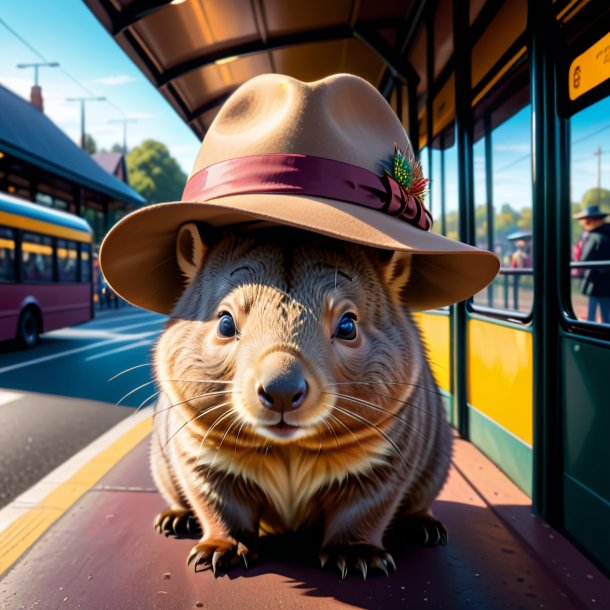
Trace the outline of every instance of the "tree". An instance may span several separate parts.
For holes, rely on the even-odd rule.
[[[152,204],[166,201],[176,201],[180,199],[187,177],[170,153],[165,145],[157,141],[149,139],[131,150],[128,154],[126,159],[130,185]]]
[[[610,190],[601,188],[591,188],[584,193],[582,198],[580,207],[583,211],[587,206],[599,204],[601,210],[610,213]]]
[[[105,153],[121,153],[122,155],[123,149],[123,148],[121,144],[117,143],[114,143],[110,149],[102,148],[100,152]]]
[[[86,152],[90,155],[95,154],[97,151],[97,144],[94,138],[90,134],[86,134],[85,137],[85,148]]]

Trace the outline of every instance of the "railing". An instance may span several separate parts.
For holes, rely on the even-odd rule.
[[[497,278],[487,288],[486,293],[481,293],[475,297],[475,308],[480,309],[485,312],[499,311],[503,313],[514,315],[519,318],[527,318],[531,311],[531,306],[533,302],[533,268],[529,267],[519,268],[501,267]],[[569,262],[573,280],[578,281],[583,277],[578,271],[596,268],[610,268],[610,259],[601,261],[587,261]],[[571,290],[573,303],[580,298],[585,299],[587,298],[580,294],[574,285]],[[610,284],[610,274],[607,280]]]

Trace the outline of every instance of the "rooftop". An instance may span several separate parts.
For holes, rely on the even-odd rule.
[[[27,101],[0,85],[0,150],[26,161],[49,172],[86,187],[132,205],[141,206],[147,202],[136,191],[120,180],[106,171],[73,141],[42,112],[35,108]]]

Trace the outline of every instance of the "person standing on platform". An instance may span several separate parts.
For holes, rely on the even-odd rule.
[[[581,293],[589,298],[587,320],[596,321],[597,310],[599,307],[601,323],[610,324],[610,225],[604,221],[608,213],[601,211],[598,205],[589,205],[581,212],[572,217],[578,220],[584,231],[575,248],[575,260],[584,262],[607,261],[608,265],[583,268],[580,286]]]

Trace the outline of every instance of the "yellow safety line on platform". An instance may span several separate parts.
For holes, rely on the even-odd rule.
[[[46,531],[54,523],[63,515],[115,465],[140,442],[149,434],[152,428],[152,417],[149,417],[133,427],[108,447],[98,454],[71,477],[46,496],[41,502],[18,519],[0,534],[0,575],[12,566],[30,546],[34,544]]]

